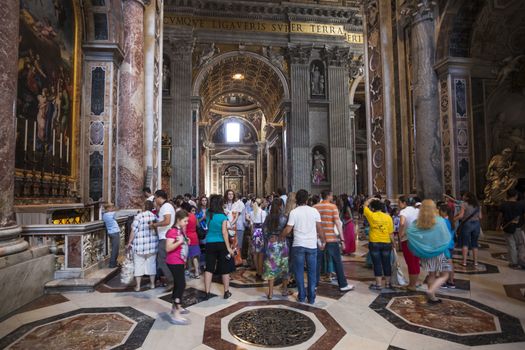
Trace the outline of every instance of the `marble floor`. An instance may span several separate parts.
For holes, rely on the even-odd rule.
[[[480,252],[480,266],[474,267],[471,263],[465,269],[455,262],[458,289],[440,289],[441,304],[428,306],[423,290],[413,293],[400,290],[385,290],[381,293],[371,292],[368,288],[373,272],[365,263],[366,246],[359,242],[357,254],[344,258],[345,272],[348,279],[355,287],[354,291],[343,293],[331,281],[323,281],[319,287],[316,304],[312,306],[297,303],[294,296],[282,297],[277,289],[273,299],[268,301],[265,296],[265,284],[255,280],[252,271],[238,271],[233,277],[231,291],[233,295],[229,300],[222,299],[222,284],[213,282],[213,297],[206,301],[203,291],[203,279],[189,279],[183,303],[188,308],[191,325],[177,326],[170,324],[168,316],[171,295],[160,288],[135,292],[121,286],[115,281],[109,281],[92,293],[65,293],[41,298],[0,320],[0,348],[17,349],[165,349],[170,347],[178,349],[259,349],[269,347],[275,349],[375,349],[379,350],[396,349],[484,349],[525,349],[525,271],[510,270],[507,266],[504,243],[495,233],[488,233],[483,241],[485,246]],[[406,274],[403,258],[400,254],[399,258]]]

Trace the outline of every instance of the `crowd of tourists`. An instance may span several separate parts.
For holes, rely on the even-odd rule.
[[[440,287],[455,288],[452,258],[455,246],[461,249],[461,266],[478,265],[478,241],[481,230],[482,210],[474,194],[465,192],[460,201],[446,195],[437,203],[429,199],[422,200],[418,197],[400,196],[395,206],[379,194],[368,199],[364,195],[349,196],[345,194],[335,197],[331,191],[325,189],[319,196],[310,194],[304,189],[286,194],[284,188],[262,199],[252,195],[245,197],[229,189],[224,195],[214,195],[195,198],[189,194],[169,199],[166,191],[158,190],[153,194],[149,188],[144,188],[145,203],[142,211],[128,220],[127,250],[132,253],[135,281],[135,291],[141,291],[142,276],[149,276],[149,287],[163,286],[172,291],[173,305],[171,312],[171,323],[187,325],[188,321],[183,315],[189,312],[181,305],[187,278],[199,279],[203,276],[206,298],[210,297],[212,275],[221,275],[224,299],[231,298],[230,274],[240,267],[254,269],[256,281],[267,281],[266,299],[273,299],[275,280],[281,280],[280,295],[287,297],[293,294],[292,288],[297,288],[296,301],[315,304],[317,288],[322,281],[337,283],[339,290],[344,293],[355,288],[346,280],[342,256],[356,254],[356,239],[368,240],[368,258],[376,280],[368,288],[374,291],[397,288],[416,291],[421,287],[420,275],[422,269],[427,272],[424,282],[427,286],[428,305],[442,302],[435,294]],[[498,217],[498,229],[506,231],[511,268],[519,268],[518,255],[525,209],[524,203],[517,200],[517,193],[511,189]],[[116,267],[120,240],[115,207],[107,205],[103,216],[111,243],[110,267]],[[397,260],[397,251],[402,253],[410,275],[405,282]],[[359,235],[358,222],[363,219],[362,232]],[[467,260],[471,251],[472,261]]]

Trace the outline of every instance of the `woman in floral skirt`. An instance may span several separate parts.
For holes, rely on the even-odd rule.
[[[283,213],[283,202],[281,198],[275,198],[272,203],[271,210],[263,225],[263,232],[267,243],[266,248],[266,253],[264,261],[263,275],[263,279],[268,281],[269,288],[267,298],[272,300],[274,281],[277,278],[283,278],[282,287],[282,296],[288,296],[289,294],[287,287],[288,283],[288,263],[289,249],[286,239],[281,238],[280,235],[287,223],[287,218]]]

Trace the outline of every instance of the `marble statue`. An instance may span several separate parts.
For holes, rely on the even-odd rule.
[[[263,56],[265,56],[271,63],[282,71],[284,71],[284,56],[276,53],[273,51],[272,46],[267,46],[269,47],[263,47],[262,50]]]
[[[324,95],[324,88],[325,90],[324,83],[324,76],[321,71],[318,65],[314,64],[312,67],[311,74],[311,82],[310,80],[311,88],[311,94],[314,95]]]
[[[313,156],[313,163],[312,180],[314,184],[318,184],[326,179],[326,167],[325,163],[326,159],[324,155],[319,152],[321,151],[317,150],[316,150]]]
[[[169,94],[170,90],[171,80],[171,73],[168,64],[163,64],[163,68],[162,85],[162,89],[165,93]]]
[[[202,53],[199,59],[199,66],[201,66],[209,62],[214,55],[220,53],[220,49],[215,47],[215,43],[211,43],[211,45],[207,48],[203,49]]]
[[[498,205],[506,198],[506,191],[516,186],[517,180],[514,170],[517,163],[513,159],[513,152],[510,148],[506,148],[499,154],[493,156],[488,166],[488,169],[486,175],[486,179],[487,183],[484,191],[485,195],[485,205]]]
[[[508,57],[503,60],[500,64],[500,68],[498,72],[497,79],[497,84],[500,85],[505,81],[510,74],[515,72],[519,72],[522,66],[525,61],[525,55],[521,55],[516,57]]]

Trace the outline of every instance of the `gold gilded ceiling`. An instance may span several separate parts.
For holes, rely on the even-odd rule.
[[[224,96],[235,94],[241,94],[245,95],[259,107],[268,118],[272,118],[277,111],[284,94],[283,86],[277,74],[265,63],[251,56],[237,55],[239,56],[226,57],[213,67],[207,74],[200,87],[200,95],[203,100],[205,115],[216,104],[224,104]],[[234,79],[234,75],[242,75],[242,79]]]

